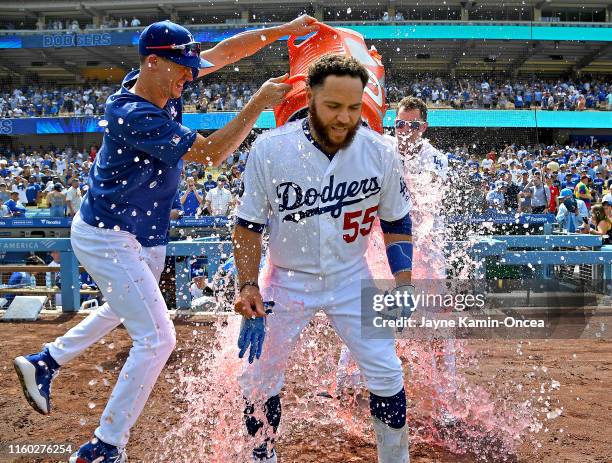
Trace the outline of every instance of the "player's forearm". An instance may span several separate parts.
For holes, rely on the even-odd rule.
[[[210,59],[216,65],[227,65],[238,61],[253,54],[287,34],[282,25],[273,27],[242,32],[232,37],[225,39],[210,50],[202,53],[201,56],[205,59]]]
[[[261,259],[262,243],[262,239],[261,234],[246,228],[240,225],[236,225],[232,236],[235,262],[237,273],[237,281],[239,289],[246,281],[258,282],[259,264]]]
[[[384,233],[383,235],[386,247],[388,249],[390,245],[397,243],[406,242],[412,242],[412,235],[389,233]],[[396,286],[398,286],[411,283],[411,270],[409,271],[401,271],[393,274],[396,282]],[[391,261],[389,266],[393,267],[392,263]],[[412,260],[412,256],[410,256],[410,260]],[[393,268],[391,269],[393,273]]]
[[[243,109],[237,116],[222,128],[216,131],[210,136],[205,138],[199,135],[194,144],[183,159],[186,161],[195,162],[216,167],[220,166],[240,145],[244,141],[251,131],[261,112],[265,109],[265,105],[256,93]]]

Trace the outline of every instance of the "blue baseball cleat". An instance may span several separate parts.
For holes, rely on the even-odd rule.
[[[79,448],[80,449],[70,457],[69,463],[127,463],[127,455],[124,450],[103,442],[95,437],[94,438]]]
[[[40,413],[46,415],[50,413],[51,409],[50,401],[51,387],[51,383],[58,372],[60,367],[57,363],[51,356],[47,348],[41,352],[15,358],[13,364],[20,381],[24,395],[27,400],[34,409]]]

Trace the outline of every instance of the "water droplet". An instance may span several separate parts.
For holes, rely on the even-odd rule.
[[[89,402],[88,404],[88,408],[91,409],[95,408],[96,406],[96,404],[92,402]]]
[[[139,160],[140,160],[138,156],[137,156],[135,157],[134,158],[134,162],[139,162]]]
[[[85,426],[87,424],[87,420],[85,418],[81,418],[79,421],[79,423],[81,426]]]
[[[551,389],[558,390],[560,387],[560,382],[555,380],[552,380],[551,383]]]
[[[107,121],[103,119],[99,121],[98,124],[101,127],[107,127],[108,125],[108,121]]]
[[[118,120],[118,124],[122,125],[124,122],[123,118],[119,117]]]
[[[154,181],[150,183],[149,188],[153,188],[157,185],[157,181]]]

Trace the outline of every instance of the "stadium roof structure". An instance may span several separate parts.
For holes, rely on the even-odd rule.
[[[612,4],[608,1],[587,0],[583,2],[566,0],[508,1],[438,0],[339,0],[333,2],[308,2],[293,0],[212,0],[197,2],[193,0],[55,0],[51,2],[36,0],[2,0],[0,4],[0,16],[3,21],[75,19],[82,25],[99,22],[103,18],[139,18],[143,24],[164,18],[172,18],[192,28],[198,39],[213,46],[216,39],[247,28],[262,27],[261,19],[287,20],[304,11],[321,14],[329,24],[354,28],[365,34],[367,45],[374,45],[382,54],[388,74],[483,75],[538,75],[551,77],[577,73],[612,73]],[[0,77],[16,76],[26,80],[36,75],[41,82],[69,83],[105,74],[96,71],[105,70],[116,81],[119,74],[139,65],[135,46],[139,28],[107,29],[88,28],[81,34],[71,34],[64,31],[0,31]],[[235,69],[259,77],[283,73],[287,68],[287,49],[285,43],[279,42],[223,71],[236,74]],[[608,22],[555,23],[537,21],[501,21],[519,12],[519,18],[533,18],[536,10],[542,15],[554,10],[603,11]],[[379,20],[383,11],[438,11],[446,9],[460,10],[460,17],[454,21],[414,20],[401,22],[361,21],[366,16]],[[335,17],[334,11],[342,13],[340,22],[326,20]],[[490,17],[493,21],[473,21],[473,17]]]
[[[569,41],[495,40],[471,39],[460,40],[438,39],[379,39],[371,40],[366,37],[366,44],[375,46],[383,58],[388,74],[416,74],[427,73],[439,75],[487,75],[494,76],[518,74],[525,75],[558,76],[580,72],[587,73],[612,73],[612,41]],[[123,46],[89,46],[0,49],[0,77],[9,75],[27,77],[36,74],[41,81],[56,82],[72,82],[85,79],[92,70],[117,70],[115,77],[138,65],[137,47],[129,45]],[[285,43],[279,42],[224,70],[235,75],[237,71],[259,77],[285,73],[288,66],[288,51]]]

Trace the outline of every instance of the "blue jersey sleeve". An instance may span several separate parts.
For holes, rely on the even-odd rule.
[[[150,111],[149,107],[134,109],[129,112],[124,123],[111,126],[109,120],[109,130],[118,129],[120,138],[135,149],[149,154],[170,166],[175,166],[191,147],[195,141],[197,132],[171,119],[165,111],[161,110],[154,112]]]

